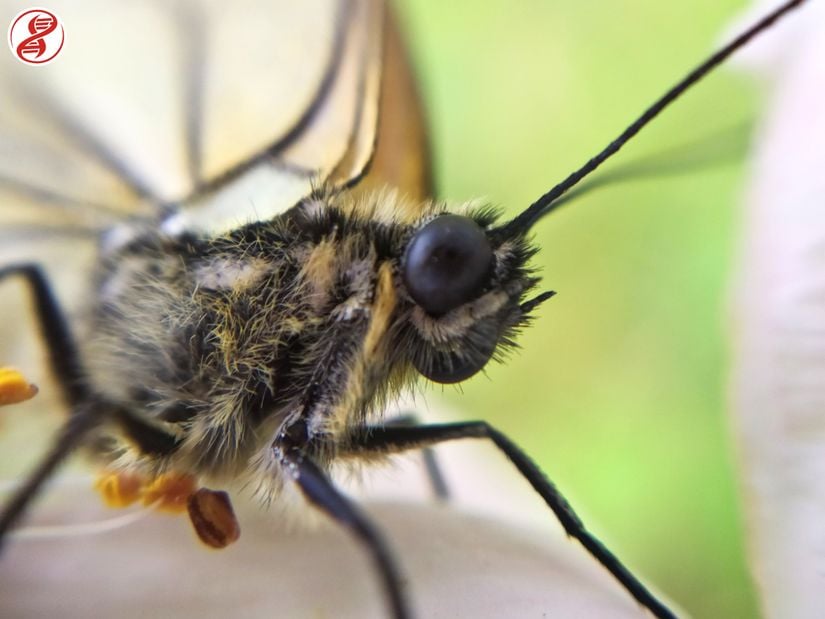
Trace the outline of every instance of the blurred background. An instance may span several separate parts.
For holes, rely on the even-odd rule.
[[[712,165],[683,174],[615,185],[587,195],[543,221],[534,230],[545,287],[560,293],[539,310],[535,324],[521,338],[522,350],[503,365],[494,365],[458,389],[444,388],[442,398],[464,418],[483,418],[496,425],[530,453],[565,493],[593,531],[622,558],[695,617],[753,617],[759,614],[747,571],[733,449],[727,419],[727,364],[726,307],[748,130],[758,114],[757,90],[742,76],[724,68],[686,96],[622,151],[610,168],[700,142],[684,151]],[[599,150],[650,103],[718,45],[743,2],[711,0],[670,3],[643,0],[612,2],[465,0],[436,5],[425,0],[403,0],[398,6],[418,71],[429,117],[439,196],[451,200],[483,197],[514,215]],[[719,161],[719,147],[730,137],[729,147],[727,161]],[[513,473],[512,486],[531,492]]]

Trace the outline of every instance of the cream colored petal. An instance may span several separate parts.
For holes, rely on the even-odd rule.
[[[766,616],[787,619],[822,617],[825,582],[825,324],[825,126],[825,5],[814,2],[744,52],[742,63],[758,75],[766,93],[766,107],[758,126],[757,145],[744,193],[743,230],[734,285],[732,405],[746,507],[752,565]],[[753,11],[763,12],[765,2]]]

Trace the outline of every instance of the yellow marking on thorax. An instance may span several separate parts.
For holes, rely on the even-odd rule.
[[[371,309],[371,316],[370,325],[365,336],[362,355],[368,357],[376,352],[389,326],[391,317],[397,303],[395,288],[393,282],[392,265],[388,262],[383,262],[379,267],[373,302]]]
[[[338,242],[328,239],[320,242],[310,252],[301,270],[300,278],[308,290],[308,300],[316,311],[321,311],[329,300],[329,296],[338,274],[338,262],[341,249]]]
[[[349,420],[368,394],[364,393],[365,383],[369,378],[368,373],[371,367],[383,367],[388,342],[386,336],[392,321],[392,316],[397,304],[397,299],[393,279],[392,264],[384,261],[379,267],[373,300],[370,310],[370,321],[360,349],[355,356],[344,393],[327,422],[327,431],[333,434],[344,430]]]

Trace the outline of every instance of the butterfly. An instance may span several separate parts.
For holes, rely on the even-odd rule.
[[[527,238],[533,224],[560,204],[565,192],[615,152],[674,97],[716,64],[713,60],[630,127],[619,140],[508,222],[471,203],[452,209],[427,201],[427,172],[422,159],[423,132],[416,108],[389,113],[415,97],[389,97],[413,90],[402,63],[392,70],[393,31],[385,29],[381,3],[352,1],[282,10],[269,21],[239,5],[219,19],[193,4],[174,8],[139,3],[119,14],[94,4],[82,7],[101,18],[86,22],[68,5],[55,8],[67,24],[76,24],[74,61],[47,67],[36,79],[16,65],[3,74],[15,82],[2,126],[7,129],[4,197],[18,206],[8,228],[30,256],[44,255],[43,242],[64,271],[93,274],[92,293],[75,327],[48,294],[47,277],[20,252],[0,275],[21,277],[34,288],[56,371],[73,414],[53,454],[63,456],[82,441],[117,473],[127,472],[151,480],[175,471],[217,487],[241,479],[276,501],[286,484],[295,484],[311,503],[352,530],[371,552],[395,617],[408,614],[397,565],[375,526],[329,482],[324,470],[337,458],[370,458],[459,438],[490,438],[512,461],[566,526],[639,602],[659,616],[673,616],[607,549],[588,533],[563,498],[522,451],[497,430],[484,423],[399,427],[380,424],[380,403],[416,375],[445,384],[466,380],[503,353],[551,291],[541,291],[528,263],[535,250]],[[278,88],[265,79],[278,58],[302,56]],[[70,250],[58,251],[50,227],[71,241]],[[239,45],[249,67],[221,66],[227,58],[237,58]],[[284,37],[269,37],[273,22],[290,24]],[[6,511],[6,525],[18,517],[23,499]],[[375,191],[375,184],[389,183],[409,194]],[[80,282],[60,275],[59,284],[77,291]],[[98,69],[93,83],[83,78],[91,62]],[[315,15],[332,16],[321,27]]]

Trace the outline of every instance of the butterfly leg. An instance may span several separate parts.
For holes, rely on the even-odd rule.
[[[641,605],[650,610],[654,616],[663,619],[673,619],[676,615],[651,594],[643,584],[621,563],[619,559],[588,531],[561,493],[526,454],[503,434],[484,421],[473,422],[405,427],[369,426],[351,439],[350,446],[352,453],[396,453],[412,449],[418,449],[447,441],[468,438],[489,439],[505,454],[558,518],[568,535],[579,540],[589,553],[607,569]]]
[[[83,443],[87,436],[105,420],[109,418],[114,419],[122,429],[144,453],[167,454],[177,447],[177,438],[139,416],[124,410],[107,411],[97,406],[81,405],[76,407],[61,428],[44,457],[27,477],[25,481],[14,493],[11,498],[0,510],[0,553],[6,535],[22,516],[39,493],[43,485],[71,453]]]
[[[59,466],[83,440],[90,430],[98,424],[92,415],[84,414],[77,414],[70,417],[64,424],[54,441],[46,456],[28,476],[24,484],[17,489],[9,501],[0,509],[0,551],[1,553],[6,535],[23,514],[38,494],[45,482],[49,479]]]
[[[77,347],[64,314],[45,274],[38,265],[31,263],[10,265],[0,268],[0,283],[7,278],[16,276],[22,278],[29,288],[33,298],[37,321],[48,350],[50,367],[66,397],[72,407],[88,399],[88,389],[84,379]]]
[[[0,282],[8,277],[21,277],[28,285],[32,293],[37,321],[48,348],[50,366],[74,413],[65,423],[48,453],[0,512],[0,547],[7,532],[22,514],[37,494],[42,485],[96,424],[87,407],[81,406],[88,398],[88,388],[84,379],[76,345],[62,310],[42,269],[36,264],[19,264],[0,268]]]
[[[303,446],[298,446],[288,437],[287,433],[282,433],[273,445],[274,452],[286,471],[292,474],[293,479],[309,502],[351,532],[368,550],[382,581],[382,585],[390,605],[393,619],[409,619],[411,615],[403,590],[401,574],[388,545],[380,531],[376,528],[366,514],[339,490],[334,485],[327,475],[305,452]]]
[[[443,471],[439,464],[434,449],[425,446],[422,450],[422,456],[428,480],[433,494],[438,501],[447,501],[450,497],[449,489]],[[391,427],[408,427],[421,425],[418,416],[414,413],[404,413],[386,421],[385,425]]]
[[[63,311],[42,269],[36,264],[27,263],[0,268],[0,282],[9,277],[20,276],[29,287],[32,293],[37,321],[47,347],[50,366],[67,400],[71,413],[56,436],[48,452],[0,511],[0,550],[6,534],[19,519],[37,495],[44,484],[67,457],[81,444],[88,434],[106,418],[114,419],[144,452],[167,453],[176,446],[175,438],[136,414],[114,407],[94,405],[76,344]]]

